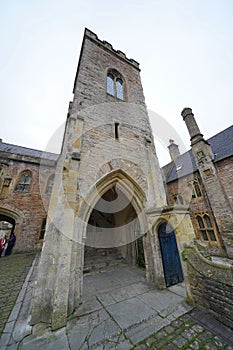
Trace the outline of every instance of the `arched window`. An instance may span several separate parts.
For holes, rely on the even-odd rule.
[[[123,82],[119,77],[116,81],[116,97],[122,100],[124,99],[123,92]]]
[[[114,76],[112,74],[108,74],[107,77],[107,93],[113,96],[114,96],[115,92],[114,94]]]
[[[15,191],[18,192],[25,192],[23,193],[29,192],[31,180],[31,172],[29,171],[25,171],[20,175],[18,183],[16,184]]]
[[[195,180],[193,184],[196,196],[197,197],[201,197],[202,195],[201,191],[200,186],[197,180]]]
[[[214,231],[214,229],[209,216],[206,214],[202,215],[204,216],[198,215],[197,214],[196,219],[198,223],[199,229],[199,230],[201,233],[202,239],[206,241],[217,241]]]
[[[125,86],[124,81],[120,73],[117,71],[113,69],[112,69],[108,71],[107,78],[107,93],[117,98],[117,99],[124,100],[125,98]]]
[[[194,198],[202,197],[202,194],[198,180],[194,180],[192,184],[189,184],[190,191],[191,193],[191,197]]]
[[[216,237],[213,229],[213,226],[209,217],[206,213],[204,216],[205,227],[206,225],[208,235],[211,241],[216,241]]]
[[[46,189],[46,194],[51,194],[54,182],[54,174],[52,175],[48,178]]]

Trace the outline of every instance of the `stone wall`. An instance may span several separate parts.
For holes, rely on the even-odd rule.
[[[218,176],[220,180],[223,187],[223,189],[228,199],[229,203],[233,209],[233,165],[232,167],[233,162],[233,158],[232,156],[217,162],[215,164]]]
[[[204,258],[195,246],[186,247],[187,268],[188,278],[190,297],[196,305],[204,309],[214,317],[227,326],[233,329],[233,260],[223,260],[222,263],[217,263]]]

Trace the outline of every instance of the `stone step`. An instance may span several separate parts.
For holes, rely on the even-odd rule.
[[[85,257],[96,256],[107,256],[115,254],[119,254],[119,250],[118,252],[117,248],[101,248],[85,247]]]
[[[84,273],[100,270],[112,267],[115,267],[125,263],[125,259],[124,259],[118,254],[116,254],[109,256],[103,256],[99,257],[99,256],[94,257],[94,256],[86,258],[84,262]]]

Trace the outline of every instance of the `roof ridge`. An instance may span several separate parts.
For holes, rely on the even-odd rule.
[[[33,148],[28,147],[14,144],[3,142],[1,142],[0,145],[1,147],[2,144],[10,146],[13,146],[18,148],[25,149],[29,150],[43,153],[47,153],[57,155],[59,155],[59,153],[55,153],[53,152],[40,150]]]

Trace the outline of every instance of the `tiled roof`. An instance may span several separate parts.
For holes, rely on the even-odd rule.
[[[216,159],[217,161],[230,156],[233,155],[233,126],[230,126],[230,127],[224,130],[216,135],[212,137],[208,140],[212,148],[214,154],[216,154]]]
[[[179,156],[174,163],[168,163],[172,165],[169,172],[168,171],[169,167],[166,164],[162,169],[165,174],[166,181],[167,183],[192,173],[197,170],[197,168],[194,157],[191,150]],[[233,155],[233,126],[230,127],[222,131],[216,135],[207,140],[210,145],[211,145],[213,152],[215,156],[215,161],[218,161]]]
[[[6,152],[14,154],[16,154],[24,156],[35,157],[37,158],[51,160],[56,161],[58,158],[58,154],[47,152],[42,151],[28,148],[11,144],[0,142],[0,152]]]

